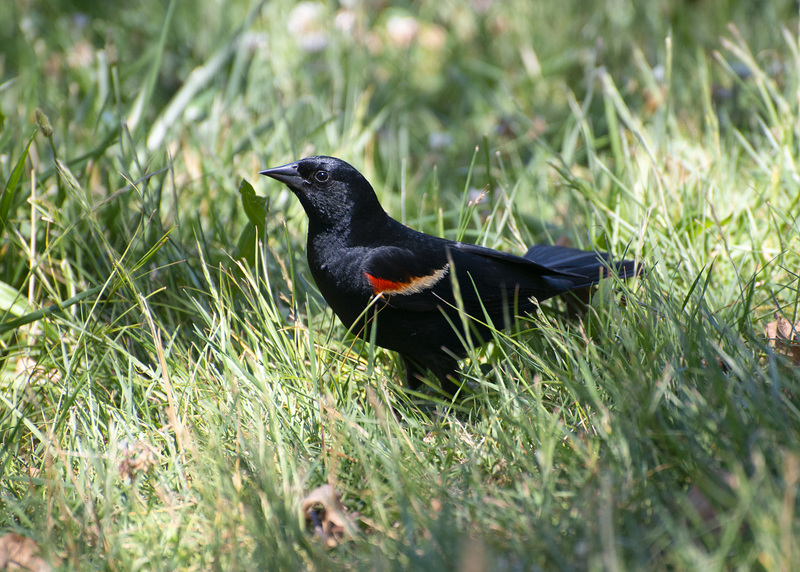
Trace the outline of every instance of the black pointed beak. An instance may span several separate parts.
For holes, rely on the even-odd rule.
[[[303,180],[302,176],[299,174],[298,163],[291,163],[289,164],[260,171],[259,174],[267,176],[279,181],[293,188],[299,188]]]

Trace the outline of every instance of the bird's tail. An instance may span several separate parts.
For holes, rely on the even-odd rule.
[[[600,253],[553,245],[533,245],[523,257],[538,264],[574,277],[571,281],[571,288],[580,288],[597,283],[601,277],[605,277],[613,273],[622,278],[631,278],[642,273],[643,266],[631,260],[612,261],[608,253]]]

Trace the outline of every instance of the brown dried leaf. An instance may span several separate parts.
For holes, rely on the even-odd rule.
[[[694,510],[699,518],[708,528],[709,532],[715,533],[719,533],[722,527],[720,520],[719,508],[726,506],[725,498],[730,496],[730,492],[739,487],[739,479],[734,475],[728,472],[717,474],[713,479],[714,489],[716,492],[716,498],[710,498],[700,485],[692,484],[688,492],[687,499],[688,503]]]
[[[717,517],[717,513],[712,503],[703,493],[697,485],[693,485],[689,488],[687,499],[691,507],[695,510],[702,521],[711,526],[714,530],[718,529]]]
[[[53,567],[38,555],[40,550],[36,542],[29,538],[16,533],[8,533],[0,537],[0,570],[20,570],[40,572],[49,572]]]
[[[17,362],[15,366],[15,377],[18,379],[26,379],[29,383],[44,384],[48,381],[52,383],[60,381],[61,377],[60,373],[54,369],[49,371],[45,368],[39,365],[37,361],[27,356],[22,356]]]
[[[464,544],[457,570],[460,572],[486,572],[491,569],[489,565],[486,546],[481,538],[471,538]]]
[[[352,534],[355,528],[354,524],[340,500],[341,496],[329,483],[312,490],[302,501],[302,508],[307,520],[313,523],[316,535],[330,547],[336,546],[346,534]]]
[[[777,353],[783,354],[787,357],[796,365],[800,365],[800,344],[798,334],[800,331],[800,321],[793,323],[786,319],[777,312],[774,313],[775,321],[768,323],[765,329],[768,340]]]
[[[140,441],[129,442],[125,440],[120,443],[119,449],[120,455],[118,468],[120,476],[132,481],[137,475],[149,472],[153,467],[157,465],[158,457],[156,450],[147,443]]]

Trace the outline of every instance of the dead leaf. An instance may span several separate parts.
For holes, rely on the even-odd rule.
[[[800,332],[800,321],[792,323],[777,312],[774,313],[775,321],[768,323],[766,327],[766,334],[769,342],[776,352],[787,357],[796,365],[800,365],[800,343],[798,340],[798,332]]]
[[[486,546],[482,539],[478,538],[471,538],[464,544],[458,568],[458,572],[486,572],[490,570]]]
[[[345,535],[351,535],[355,529],[355,525],[341,502],[341,496],[330,483],[312,490],[302,501],[302,508],[307,520],[313,523],[315,534],[330,547],[334,547],[341,542]]]
[[[16,533],[8,533],[0,537],[0,570],[20,570],[40,572],[48,572],[53,569],[51,565],[38,555],[40,549],[34,540]]]
[[[153,467],[157,465],[158,457],[156,450],[150,444],[140,441],[128,442],[126,439],[120,442],[119,448],[120,458],[118,468],[120,476],[133,481],[137,475],[149,472]]]
[[[720,522],[720,507],[724,507],[728,504],[725,501],[726,496],[730,496],[730,492],[733,491],[739,487],[739,480],[735,475],[725,472],[715,476],[713,483],[716,488],[718,498],[714,499],[710,498],[700,485],[694,484],[690,486],[687,496],[687,500],[689,505],[707,528],[708,531],[718,535],[723,525]]]
[[[18,379],[24,378],[30,383],[43,384],[47,382],[54,383],[60,381],[61,377],[60,373],[56,369],[49,370],[39,365],[37,361],[30,357],[26,356],[22,356],[17,362],[15,368],[15,377]]]
[[[716,531],[719,527],[716,510],[711,502],[703,493],[697,485],[692,485],[688,492],[687,499],[689,504],[696,512],[702,521]]]

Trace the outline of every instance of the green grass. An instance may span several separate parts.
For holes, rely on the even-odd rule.
[[[765,326],[778,316],[798,320],[800,43],[794,3],[704,2],[602,3],[528,1],[359,5],[343,17],[339,4],[321,4],[316,18],[292,36],[292,2],[140,2],[118,9],[81,2],[15,2],[0,5],[0,409],[0,535],[13,531],[36,541],[45,557],[66,569],[661,570],[789,570],[800,557],[800,426],[798,365],[766,339]],[[419,230],[520,253],[531,243],[561,241],[643,260],[649,272],[636,282],[603,284],[582,319],[567,319],[557,302],[472,353],[462,372],[471,390],[462,402],[411,399],[398,388],[403,374],[397,356],[348,337],[312,283],[305,260],[305,215],[289,190],[257,177],[257,170],[314,153],[341,156],[369,176],[386,210]],[[357,526],[338,546],[328,547],[306,523],[299,506],[311,489],[332,483]],[[387,31],[410,15],[419,27],[409,44]],[[306,51],[311,31],[324,34],[324,50]],[[254,185],[263,202],[238,190],[243,179]],[[350,15],[354,29],[343,34],[334,23]],[[468,203],[482,189],[486,203]]]

